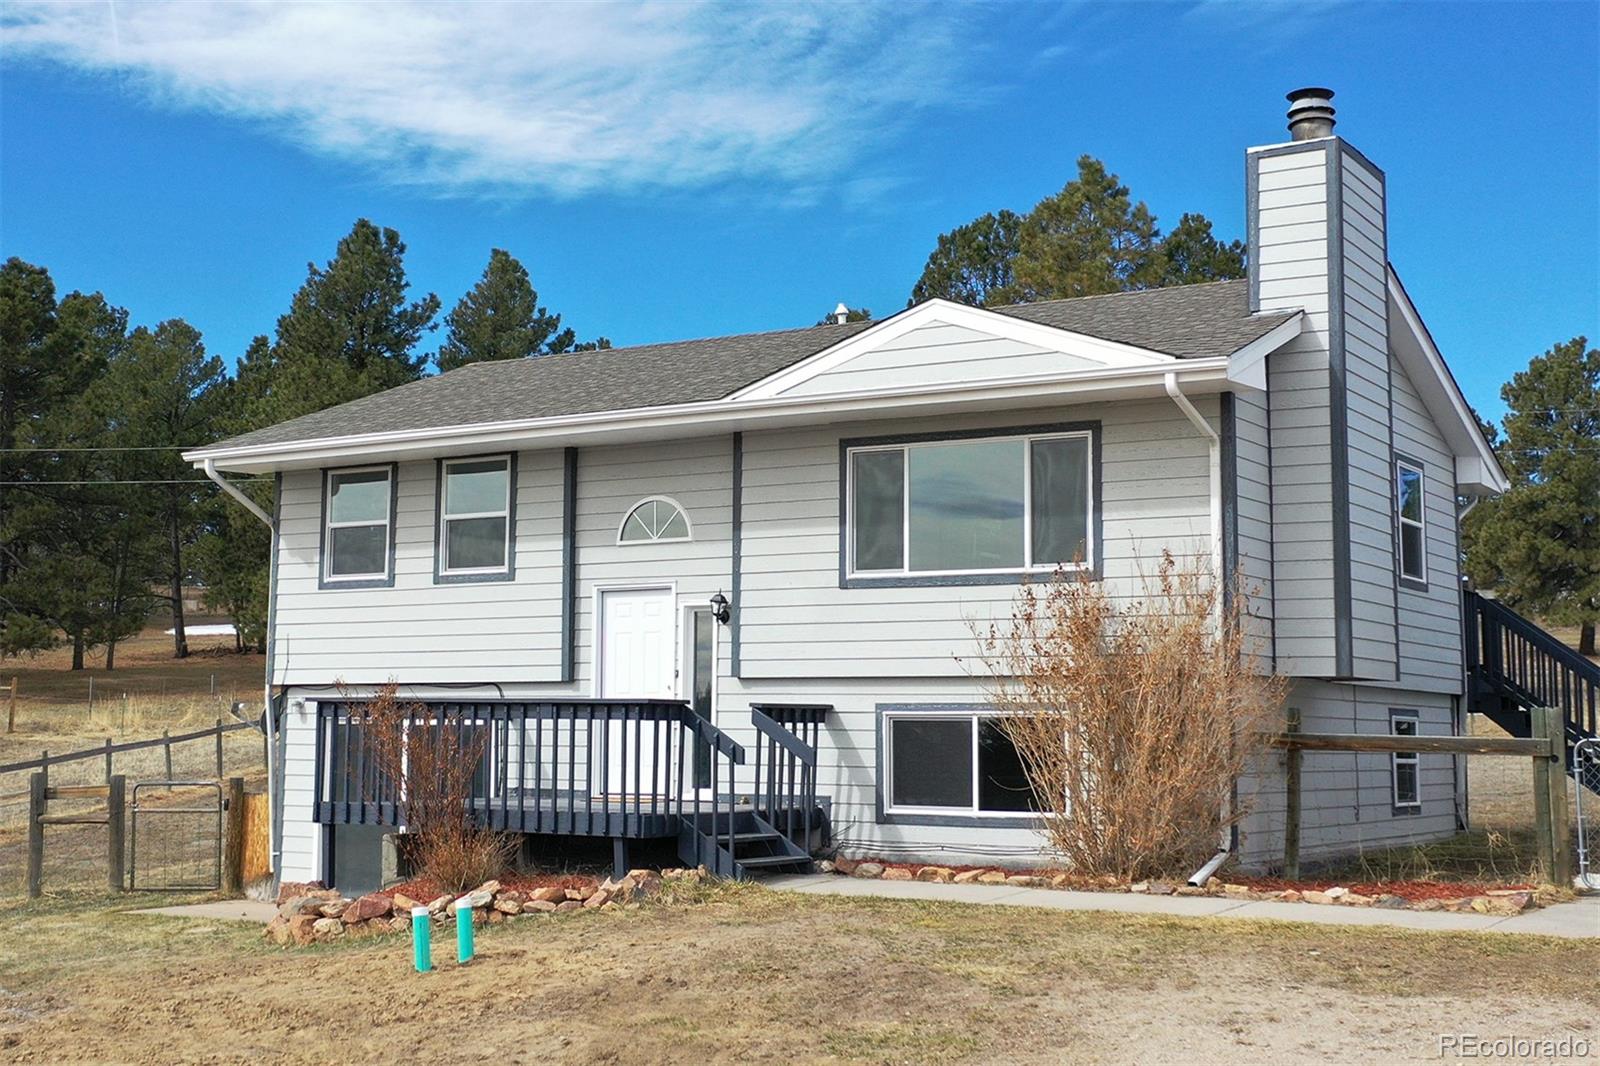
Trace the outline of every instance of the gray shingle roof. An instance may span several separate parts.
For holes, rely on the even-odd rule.
[[[278,444],[383,431],[416,430],[717,400],[821,351],[871,325],[862,322],[474,364],[223,441],[210,448]],[[1249,315],[1244,280],[1045,302],[992,309],[1002,314],[1188,358],[1231,354],[1288,319],[1292,314]]]

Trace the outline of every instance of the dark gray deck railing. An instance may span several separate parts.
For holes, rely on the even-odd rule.
[[[779,832],[803,851],[812,851],[812,832],[816,818],[818,751],[822,726],[833,707],[819,704],[751,704],[751,715],[757,734],[754,765],[755,805]]]
[[[1561,712],[1570,745],[1583,737],[1600,735],[1600,667],[1504,605],[1468,591],[1464,595],[1466,665],[1479,685],[1511,696],[1524,706],[1550,706]]]
[[[486,730],[483,759],[472,786],[474,815],[492,828],[519,832],[633,838],[678,836],[687,822],[696,832],[694,851],[699,860],[717,865],[707,845],[725,845],[731,855],[737,767],[745,761],[743,748],[680,701],[662,700],[498,701],[429,701],[411,705],[401,726],[408,734],[421,729]],[[355,700],[320,703],[314,810],[322,823],[396,825],[404,822],[404,797],[398,783],[380,774],[370,755],[370,703]],[[693,783],[694,751],[705,751],[712,785],[704,794]]]

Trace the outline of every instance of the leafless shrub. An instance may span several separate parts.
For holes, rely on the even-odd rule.
[[[468,890],[503,872],[517,843],[516,836],[494,832],[476,823],[471,815],[475,774],[482,763],[488,740],[488,726],[467,721],[442,718],[421,704],[400,702],[395,684],[384,685],[364,707],[365,717],[360,725],[367,739],[367,751],[379,779],[401,783],[408,851],[420,874],[444,891]]]
[[[1206,561],[1181,564],[1165,552],[1155,576],[1145,575],[1141,597],[1117,601],[1102,581],[1059,572],[1048,585],[1026,585],[1019,591],[1010,620],[979,634],[982,658],[991,676],[991,698],[1004,713],[997,724],[1015,746],[1045,815],[1039,824],[1050,845],[1080,873],[1135,878],[1190,872],[1214,851],[1221,831],[1245,815],[1232,796],[1234,783],[1265,746],[1260,732],[1279,715],[1287,686],[1281,678],[1264,676],[1240,624],[1246,599],[1241,590],[1223,607]]]

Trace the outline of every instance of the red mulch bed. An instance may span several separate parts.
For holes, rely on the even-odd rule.
[[[1371,897],[1394,895],[1413,901],[1432,899],[1445,900],[1486,894],[1493,891],[1531,890],[1533,886],[1524,884],[1445,882],[1423,880],[1366,882],[1308,879],[1293,881],[1269,877],[1250,877],[1226,872],[1219,880],[1243,885],[1257,892],[1322,891],[1332,887],[1343,887],[1352,892]],[[999,869],[995,866],[930,863],[912,863],[872,859],[887,868],[897,868],[913,873],[926,866],[939,865],[958,873],[973,870]],[[1114,884],[1104,879],[1067,875],[1066,887],[1077,890],[1105,891]],[[1045,869],[1005,869],[1007,874],[1025,874],[1048,877],[1061,876],[1065,871]],[[1117,889],[1125,889],[1126,885],[1116,882]]]
[[[499,878],[502,888],[525,892],[543,887],[580,888],[595,888],[600,882],[600,878],[588,874],[518,874],[506,875]],[[380,894],[390,898],[401,892],[414,900],[430,901],[446,893],[427,878],[419,878],[381,890]]]

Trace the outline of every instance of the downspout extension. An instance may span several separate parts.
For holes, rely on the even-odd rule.
[[[272,709],[271,676],[271,663],[269,658],[264,679],[262,720],[266,743],[267,799],[269,850],[276,839],[277,807],[274,796],[276,743],[274,715]],[[215,468],[214,459],[203,459],[202,470],[205,476],[267,526],[272,535],[271,542],[274,554],[277,547],[276,526],[271,516],[253,500],[221,475]],[[274,848],[271,852],[271,863],[275,889],[280,863],[280,853]],[[267,625],[270,634],[272,621],[270,614],[271,606],[269,601]],[[269,566],[273,565],[274,560],[269,560]]]

